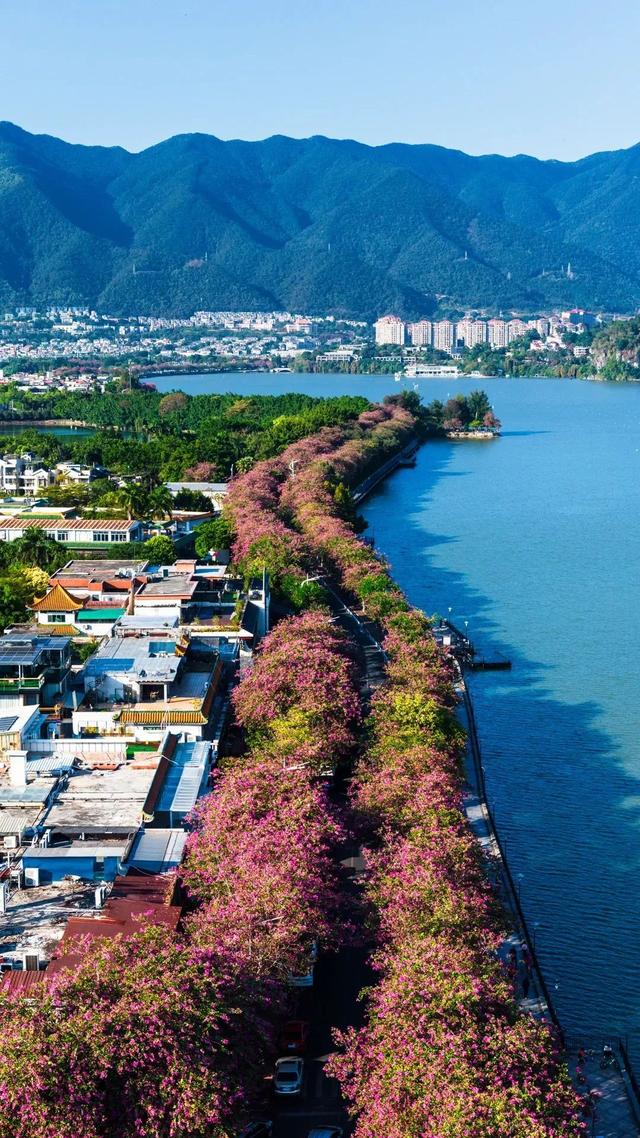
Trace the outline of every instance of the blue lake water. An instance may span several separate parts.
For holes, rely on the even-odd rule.
[[[640,994],[638,990],[640,946],[640,597],[640,384],[603,385],[575,380],[428,380],[419,385],[425,400],[483,386],[505,426],[503,437],[492,442],[435,442],[420,449],[416,468],[400,470],[370,498],[364,511],[378,547],[388,556],[396,577],[414,604],[464,623],[478,648],[495,648],[513,659],[512,672],[475,675],[471,682],[491,800],[514,874],[521,874],[521,899],[530,923],[537,922],[537,948],[561,1017],[569,1031],[628,1035],[637,1071],[640,1066]],[[374,399],[399,388],[391,377],[248,375],[163,378],[161,390],[264,392],[305,391],[314,394],[359,393]]]

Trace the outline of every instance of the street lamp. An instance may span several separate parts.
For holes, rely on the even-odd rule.
[[[521,895],[521,885],[524,878],[524,873],[520,872],[516,874],[517,882],[517,890],[518,900],[520,903]]]
[[[534,921],[532,926],[533,930],[533,944],[534,952],[536,951],[537,931],[541,926],[541,921]]]

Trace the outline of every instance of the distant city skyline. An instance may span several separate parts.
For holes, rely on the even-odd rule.
[[[473,153],[527,154],[570,161],[593,152],[628,147],[640,141],[640,91],[636,69],[636,45],[640,37],[640,8],[629,0],[611,0],[604,16],[593,0],[566,0],[561,10],[550,0],[539,0],[534,11],[511,0],[489,0],[481,9],[471,0],[446,7],[432,0],[398,0],[391,10],[382,0],[346,5],[335,0],[301,0],[294,6],[278,0],[264,6],[256,0],[102,0],[97,5],[75,0],[46,5],[39,0],[6,0],[2,12],[4,52],[0,84],[0,115],[33,132],[50,134],[75,142],[143,149],[172,135],[199,131],[225,138],[259,139],[271,135],[351,137],[375,146],[393,141],[437,144]]]

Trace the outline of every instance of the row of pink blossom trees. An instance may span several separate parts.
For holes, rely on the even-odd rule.
[[[555,1037],[546,1024],[521,1011],[496,951],[505,933],[504,916],[489,885],[481,855],[462,814],[462,733],[453,712],[454,700],[450,667],[433,639],[427,619],[410,607],[376,554],[356,536],[335,502],[336,482],[353,485],[370,471],[372,453],[379,461],[404,445],[415,427],[411,414],[393,401],[360,417],[358,431],[304,441],[283,454],[271,505],[281,523],[304,538],[307,557],[323,563],[346,592],[357,599],[383,632],[389,661],[387,682],[373,700],[371,744],[354,777],[351,806],[369,840],[367,897],[376,916],[378,947],[373,959],[379,981],[368,997],[366,1024],[339,1037],[341,1052],[330,1063],[356,1118],[356,1138],[429,1136],[433,1138],[558,1138],[584,1134],[577,1096],[572,1088]]]
[[[234,699],[236,716],[251,744],[247,756],[224,767],[217,777],[213,795],[204,799],[196,814],[183,873],[188,889],[199,904],[191,925],[195,941],[221,956],[224,968],[281,987],[289,974],[301,968],[313,941],[333,946],[342,934],[341,900],[334,851],[345,835],[320,775],[330,773],[344,756],[353,751],[360,715],[355,668],[347,639],[324,614],[311,612],[282,621],[263,643],[252,670],[237,688]]]

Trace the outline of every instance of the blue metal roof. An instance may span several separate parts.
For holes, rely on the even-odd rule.
[[[211,749],[210,743],[204,741],[179,743],[175,750],[155,809],[156,813],[171,812],[186,815],[196,803],[205,774]]]

